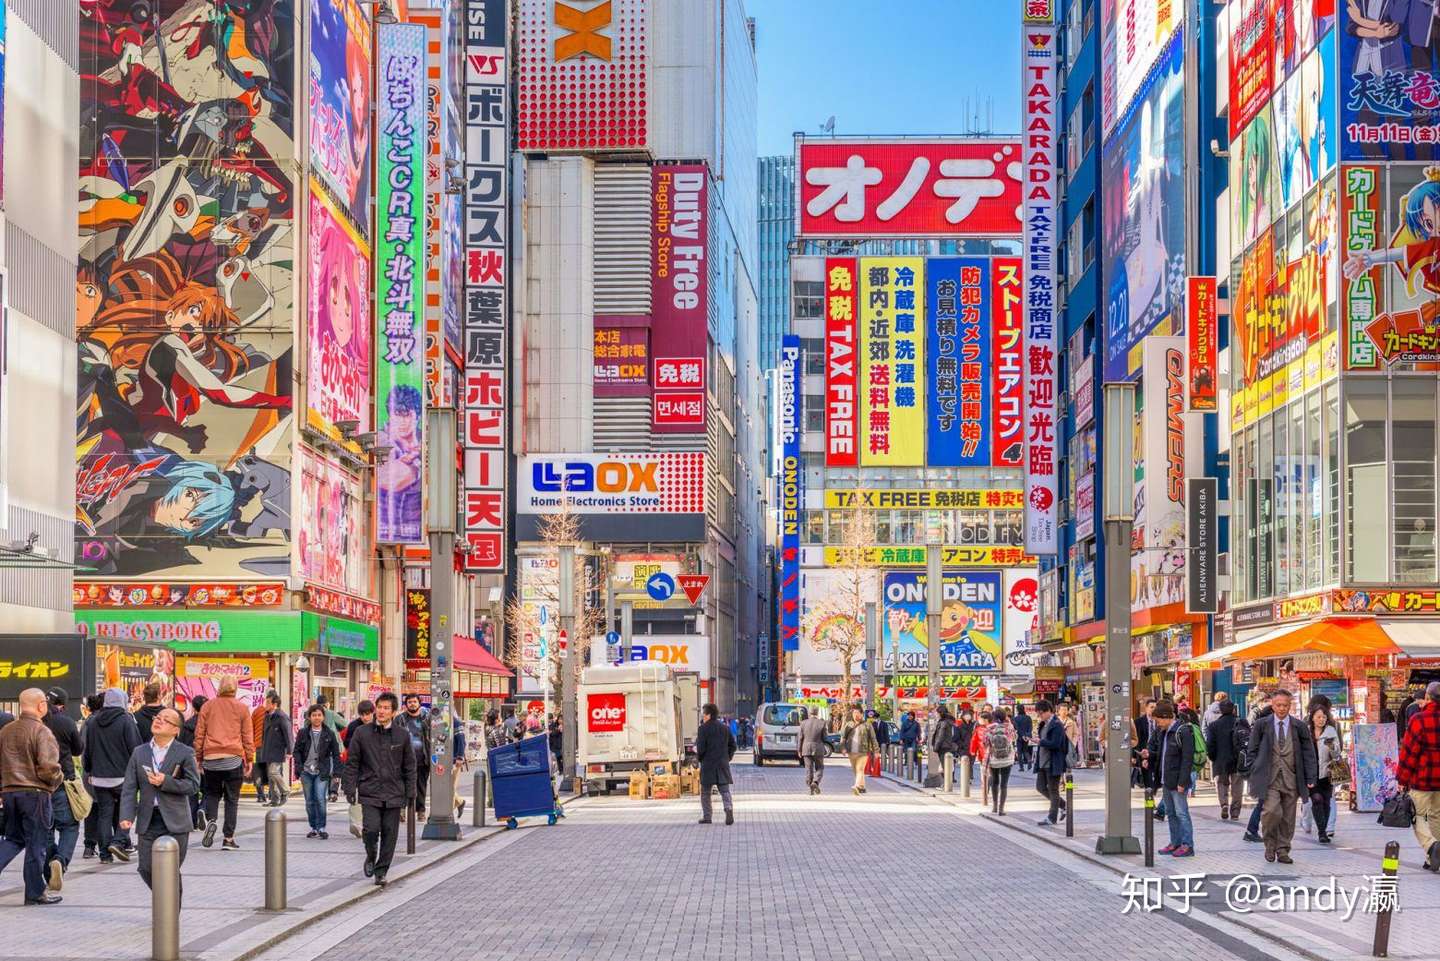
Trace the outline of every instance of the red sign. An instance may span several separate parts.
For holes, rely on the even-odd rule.
[[[592,693],[587,695],[587,716],[589,733],[616,733],[624,730],[626,721],[626,694],[613,693]]]
[[[1189,363],[1189,411],[1216,411],[1218,402],[1217,323],[1217,282],[1214,276],[1193,276],[1188,279],[1186,324],[1187,328]]]
[[[1231,140],[1237,140],[1241,132],[1270,101],[1274,85],[1274,69],[1275,3],[1271,0],[1243,0],[1232,5],[1229,44],[1229,131]]]
[[[679,585],[692,605],[696,604],[708,585],[711,576],[707,574],[682,574],[677,577]]]
[[[269,582],[254,584],[228,583],[165,583],[76,581],[72,589],[73,606],[77,608],[160,608],[267,607],[281,605],[287,596],[284,582]]]
[[[316,610],[378,626],[381,622],[382,609],[379,603],[314,585],[306,585],[307,603]]]
[[[655,393],[653,399],[653,423],[657,428],[664,427],[674,430],[680,428],[703,427],[705,420],[705,395],[703,391],[669,391]]]
[[[825,263],[826,304],[825,309],[825,462],[827,466],[859,466],[857,445],[859,402],[857,395],[858,360],[856,352],[857,340],[857,292],[856,261],[852,258],[828,258]]]
[[[644,317],[634,318],[639,324],[626,324],[632,318],[607,318],[597,317],[593,340],[594,362],[593,393],[595,397],[642,397],[650,394],[649,319]]]
[[[652,168],[652,278],[653,313],[651,350],[656,360],[652,428],[659,433],[699,433],[705,430],[706,418],[704,357],[707,349],[709,230],[708,166],[701,164],[658,165]]]
[[[704,356],[675,358],[657,358],[655,362],[655,389],[660,390],[679,389],[704,390],[705,386]]]
[[[828,139],[815,141],[797,140],[797,183],[799,194],[797,234],[802,237],[908,237],[1015,236],[1023,232],[1019,215],[1023,164],[1018,140],[965,138],[924,140]]]
[[[1021,312],[1022,264],[1020,258],[997,258],[992,265],[992,322],[994,326],[992,341],[992,463],[996,466],[1021,467],[1024,461],[1023,407],[1024,395],[1023,370],[1023,325]]]

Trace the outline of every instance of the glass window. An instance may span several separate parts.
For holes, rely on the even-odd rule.
[[[1305,511],[1303,463],[1305,459],[1304,414],[1304,401],[1300,399],[1291,403],[1285,412],[1289,417],[1290,448],[1285,466],[1288,507],[1288,540],[1290,553],[1288,567],[1289,590],[1293,592],[1304,589],[1305,549],[1303,518]]]
[[[1322,472],[1321,467],[1323,439],[1321,428],[1321,406],[1319,392],[1312,392],[1305,400],[1305,454],[1301,495],[1304,520],[1304,587],[1309,590],[1318,587],[1323,583],[1323,538],[1322,525],[1325,517]]]
[[[1432,377],[1397,377],[1392,383],[1391,427],[1392,431],[1394,512],[1395,576],[1400,583],[1433,583],[1436,579],[1435,521],[1436,515],[1435,459],[1436,447],[1436,380]]]
[[[826,543],[834,545],[843,544],[848,521],[848,512],[837,510],[826,511],[828,528]]]
[[[1258,538],[1256,519],[1258,515],[1254,484],[1257,478],[1259,450],[1259,425],[1253,425],[1248,428],[1246,436],[1247,455],[1246,490],[1247,513],[1245,528],[1247,533],[1246,550],[1247,554],[1246,563],[1248,575],[1246,594],[1247,600],[1255,600],[1260,596],[1257,591],[1258,581],[1256,566],[1256,542]]]
[[[1386,456],[1387,384],[1381,378],[1352,378],[1345,385],[1346,500],[1353,507],[1348,516],[1347,532],[1350,549],[1346,572],[1348,582],[1385,582],[1388,573],[1387,526],[1377,520],[1390,516]]]
[[[823,408],[823,404],[807,404],[805,411],[805,428],[807,431],[818,432],[824,430],[824,418],[825,412]]]
[[[923,543],[923,521],[922,512],[911,510],[898,510],[893,512],[892,535],[893,543],[899,545],[916,545]]]
[[[824,511],[806,511],[805,530],[805,543],[821,545],[825,544],[825,518]]]
[[[1289,425],[1286,412],[1283,408],[1273,415],[1274,445],[1274,518],[1275,546],[1274,550],[1275,572],[1274,592],[1277,597],[1290,593],[1291,544],[1289,533],[1291,499],[1289,495]]]
[[[1259,446],[1255,472],[1256,499],[1254,528],[1256,532],[1254,599],[1268,598],[1273,595],[1275,580],[1274,525],[1275,498],[1274,491],[1274,456],[1273,417],[1265,416],[1259,422]]]
[[[1338,382],[1332,382],[1324,388],[1323,413],[1325,435],[1324,458],[1325,494],[1324,515],[1325,519],[1324,568],[1324,584],[1335,584],[1339,581],[1340,529],[1340,467]]]
[[[891,512],[887,510],[873,511],[877,544],[887,545],[892,543],[892,533]]]
[[[1248,553],[1238,538],[1247,525],[1245,492],[1247,487],[1247,468],[1245,436],[1243,432],[1235,436],[1232,447],[1234,461],[1230,489],[1232,507],[1230,527],[1230,554],[1233,571],[1232,582],[1232,604],[1245,602],[1248,598],[1247,589]]]

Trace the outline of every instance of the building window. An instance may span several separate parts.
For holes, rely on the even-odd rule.
[[[1348,583],[1378,583],[1386,580],[1388,570],[1387,525],[1375,521],[1390,515],[1386,452],[1387,384],[1383,378],[1356,378],[1347,381],[1345,395],[1346,474],[1346,498],[1351,508],[1348,514],[1347,534],[1350,547],[1346,573]]]
[[[805,411],[805,430],[813,432],[819,432],[824,430],[824,418],[823,399],[817,398],[818,403],[811,403],[808,396]]]
[[[1435,458],[1436,452],[1436,380],[1432,377],[1398,377],[1392,383],[1391,448],[1394,452],[1394,499],[1395,577],[1399,583],[1433,583],[1436,579],[1436,555],[1435,532],[1436,506]]]
[[[1304,478],[1301,493],[1303,499],[1304,537],[1306,563],[1303,568],[1305,589],[1313,589],[1329,581],[1323,581],[1324,533],[1322,529],[1326,515],[1323,471],[1322,467],[1324,444],[1321,422],[1321,400],[1319,392],[1313,392],[1305,399],[1305,456],[1303,468]]]
[[[1340,529],[1340,450],[1339,432],[1340,416],[1338,394],[1338,383],[1332,382],[1325,387],[1323,393],[1323,412],[1325,435],[1324,467],[1325,475],[1325,505],[1324,583],[1329,584],[1337,583],[1339,579]]]
[[[1275,596],[1284,596],[1290,592],[1291,547],[1292,543],[1289,536],[1291,515],[1290,479],[1289,432],[1286,414],[1283,408],[1273,416],[1274,446],[1274,518],[1275,546],[1274,550],[1275,570]]]
[[[1232,568],[1232,606],[1248,600],[1247,583],[1247,573],[1249,568],[1247,542],[1241,540],[1240,533],[1245,527],[1244,520],[1247,516],[1245,492],[1247,488],[1248,473],[1247,447],[1243,433],[1234,438],[1232,449],[1234,459],[1230,489],[1232,499],[1230,552]]]
[[[824,511],[807,511],[805,521],[805,543],[819,545],[825,543],[825,518]]]
[[[1268,598],[1274,594],[1276,566],[1274,543],[1275,510],[1273,418],[1267,416],[1260,419],[1258,437],[1258,456],[1255,462],[1255,479],[1254,483],[1255,505],[1254,529],[1256,538],[1254,595],[1255,599]]]

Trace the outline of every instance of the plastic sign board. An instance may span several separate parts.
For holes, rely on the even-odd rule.
[[[657,601],[665,601],[671,598],[677,589],[675,579],[665,572],[661,571],[651,575],[646,582],[645,589],[650,598]]]
[[[706,457],[704,452],[569,454],[525,456],[519,461],[517,511],[523,514],[553,514],[568,508],[578,514],[696,514],[705,512],[705,479]]]
[[[626,696],[623,692],[608,692],[587,694],[587,729],[589,733],[615,733],[624,731],[627,711]]]

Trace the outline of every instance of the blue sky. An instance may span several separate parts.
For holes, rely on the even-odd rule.
[[[962,101],[993,101],[993,130],[998,133],[1019,132],[1019,0],[746,0],[747,12],[757,20],[757,53],[759,76],[759,151],[762,156],[793,152],[793,131],[818,133],[819,125],[834,114],[837,134],[958,134],[970,127]]]

